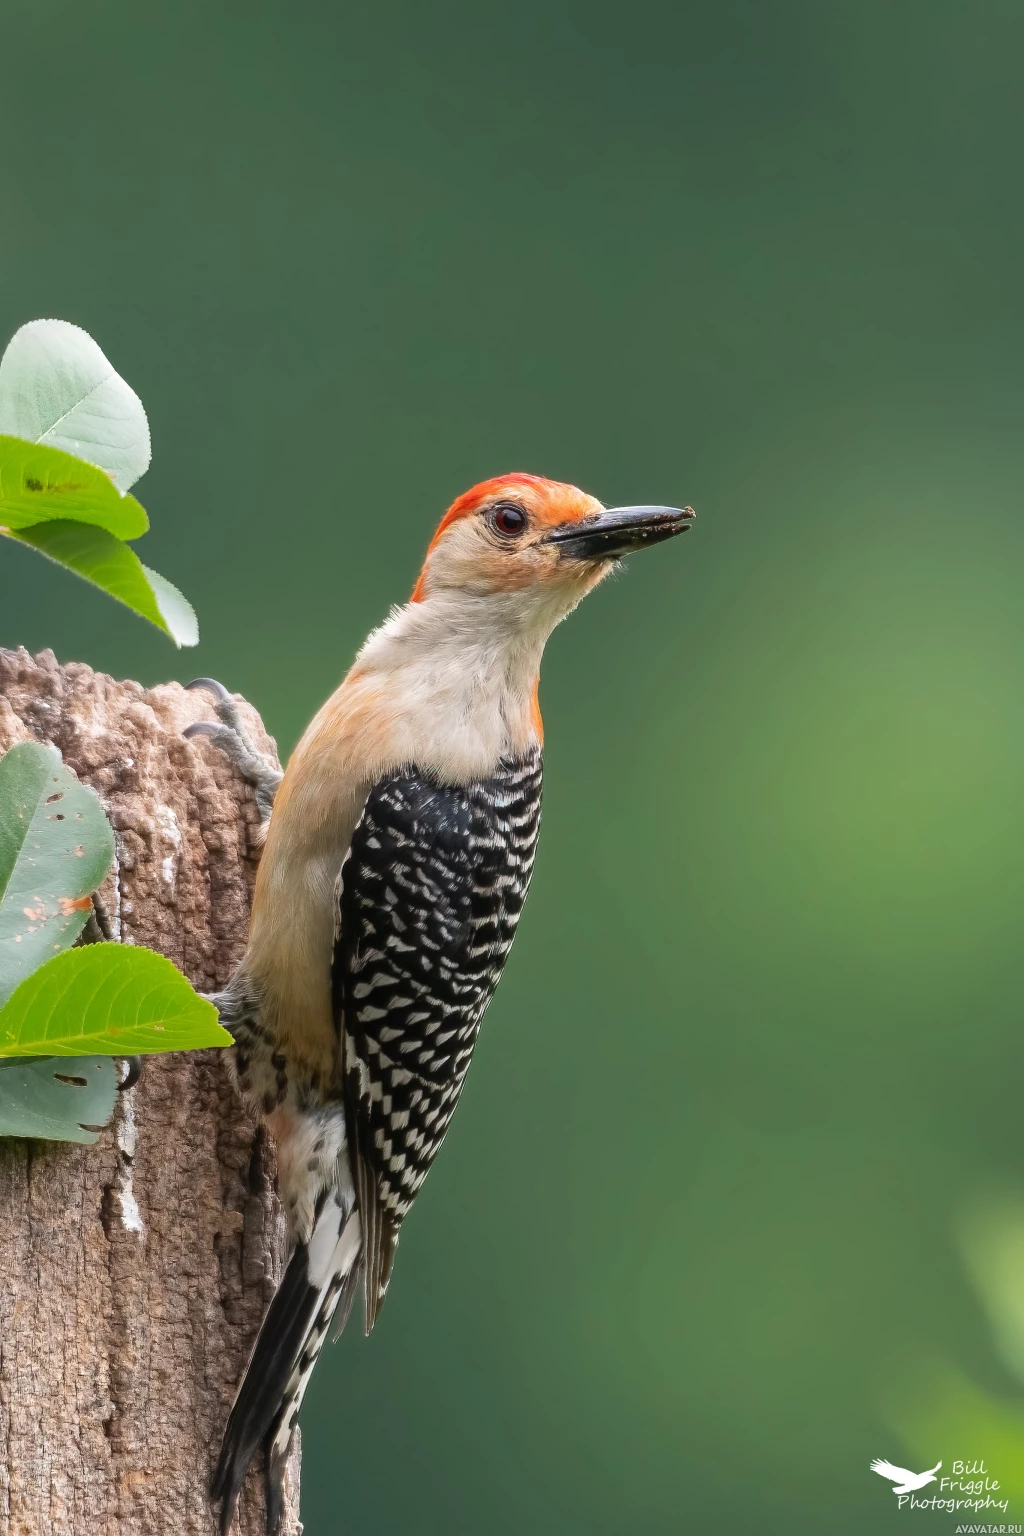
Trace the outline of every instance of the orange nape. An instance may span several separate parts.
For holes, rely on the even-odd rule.
[[[452,524],[475,514],[488,504],[505,499],[514,500],[524,506],[536,524],[548,528],[589,516],[601,510],[601,503],[575,486],[523,472],[511,472],[478,483],[458,497],[440,520],[427,551],[428,557]],[[421,573],[411,596],[413,602],[423,601],[424,578]]]

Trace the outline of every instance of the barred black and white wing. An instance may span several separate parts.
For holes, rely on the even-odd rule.
[[[342,1038],[345,1100],[350,1152],[363,1235],[364,1296],[367,1333],[375,1322],[388,1282],[400,1227],[443,1140],[463,1086],[484,1011],[500,978],[529,886],[539,830],[542,768],[538,747],[523,758],[501,760],[493,776],[462,786],[446,786],[412,767],[382,779],[369,794],[342,871],[339,932],[333,967],[336,1015]]]

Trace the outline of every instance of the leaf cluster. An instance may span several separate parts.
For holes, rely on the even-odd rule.
[[[94,896],[114,858],[114,837],[100,801],[63,763],[56,749],[33,741],[16,744],[0,762],[0,1134],[90,1142],[111,1116],[118,1086],[113,1057],[231,1045],[212,1004],[199,996],[171,962],[149,949],[109,941],[73,947],[94,914]],[[150,464],[149,426],[140,400],[85,332],[67,322],[40,319],[19,329],[0,361],[0,534],[29,546],[105,591],[167,634],[179,647],[199,642],[195,613],[177,588],[141,562],[129,543],[148,531],[147,512],[128,490]]]
[[[0,361],[0,533],[28,546],[87,580],[159,628],[180,647],[198,644],[198,627],[192,606],[170,582],[142,563],[130,544],[150,527],[145,510],[127,491],[149,466],[151,451],[148,422],[141,402],[86,331],[61,320],[40,320],[28,323],[15,334]]]
[[[112,1111],[117,1082],[103,1058],[229,1045],[232,1039],[218,1023],[216,1010],[165,957],[145,948],[105,942],[72,948],[93,911],[91,896],[106,874],[114,854],[113,834],[98,798],[65,767],[57,750],[32,741],[15,745],[0,762],[0,1134],[94,1140],[88,1126],[103,1125]]]

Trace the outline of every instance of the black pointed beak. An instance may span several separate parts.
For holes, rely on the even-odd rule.
[[[557,545],[560,555],[566,558],[586,560],[615,558],[661,542],[687,531],[695,517],[694,509],[687,507],[682,509],[659,506],[633,506],[608,509],[590,518],[562,525],[551,532],[545,542]]]

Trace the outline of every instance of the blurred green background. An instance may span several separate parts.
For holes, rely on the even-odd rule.
[[[407,1228],[382,1324],[368,1344],[354,1328],[321,1364],[303,1410],[307,1533],[835,1533],[954,1527],[949,1515],[901,1513],[872,1456],[917,1468],[982,1456],[1024,1512],[1024,1030],[1024,625],[1021,5],[1005,0],[775,0],[324,3],[4,0],[0,333],[38,315],[75,320],[93,333],[150,411],[155,465],[137,490],[154,524],[140,552],[196,603],[203,641],[183,654],[101,596],[18,547],[0,550],[0,639],[150,681],[209,673],[253,699],[286,752],[370,628],[409,590],[434,520],[466,485],[512,467],[575,481],[609,502],[692,501],[700,520],[687,540],[638,559],[553,638],[545,668],[546,814],[534,892],[447,1145]]]

